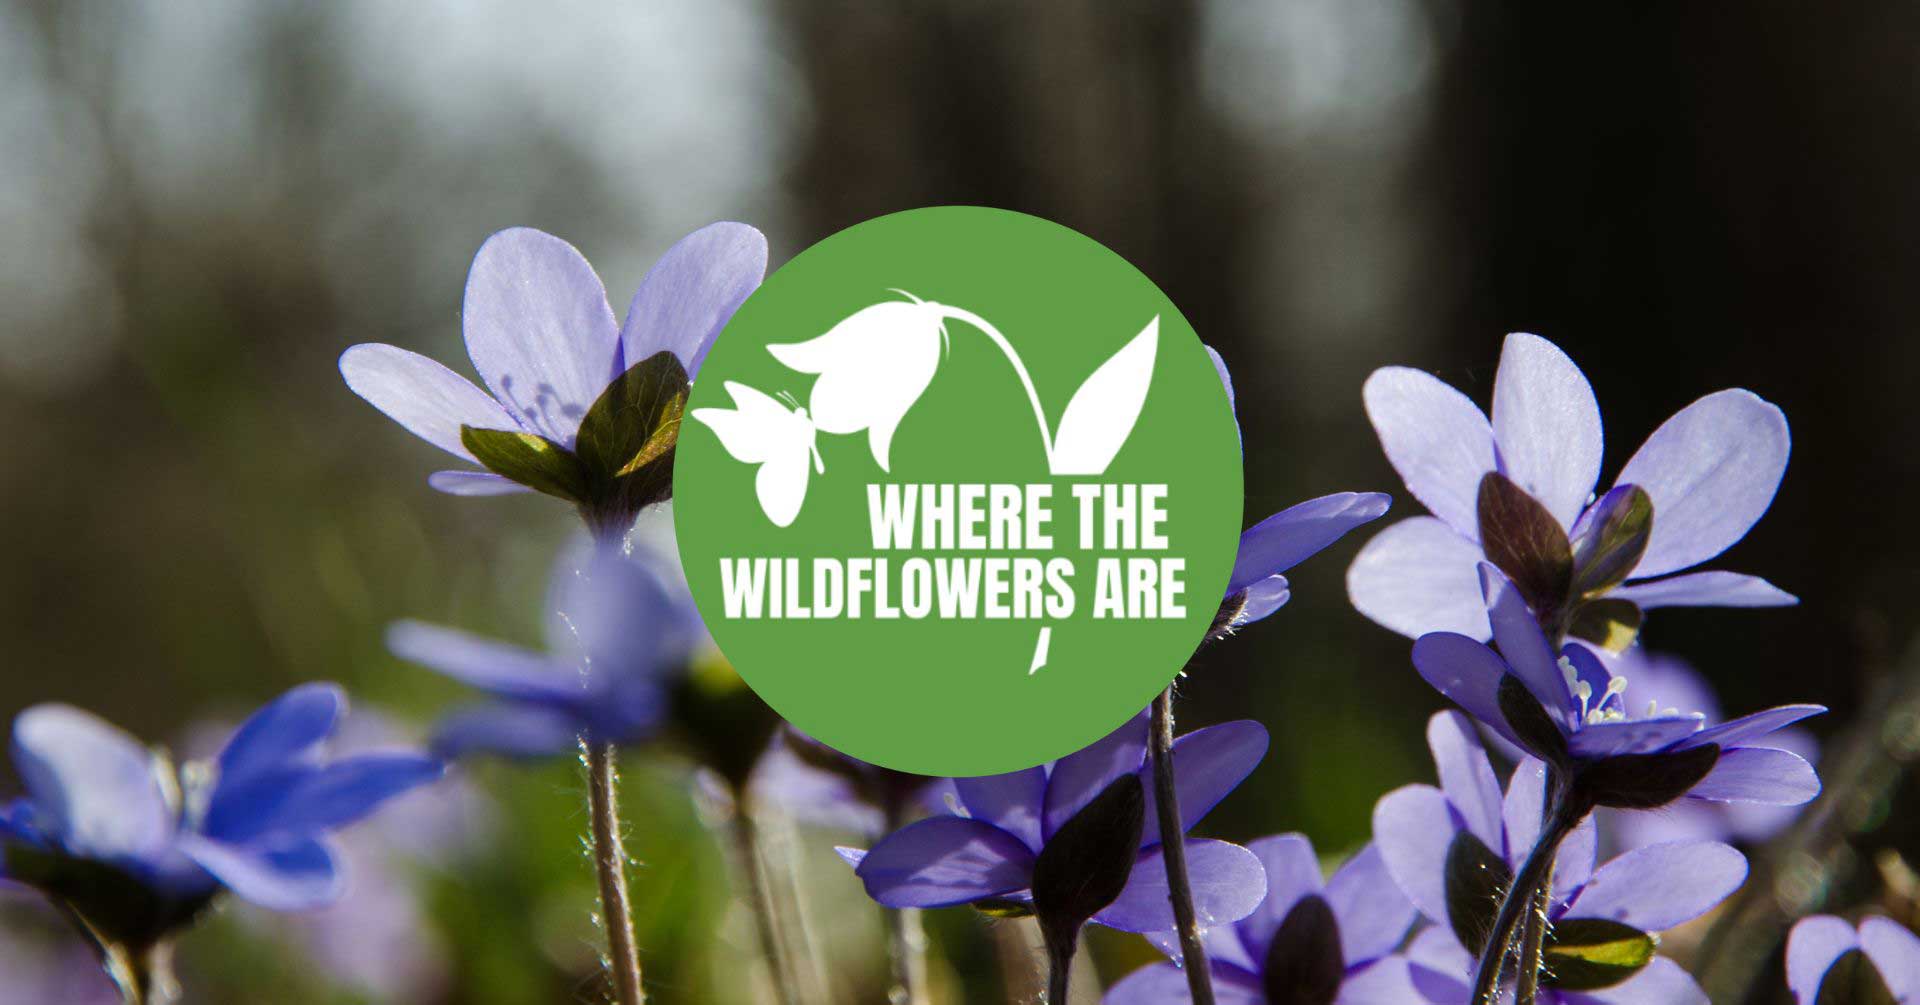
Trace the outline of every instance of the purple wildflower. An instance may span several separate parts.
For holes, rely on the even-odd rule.
[[[1868,917],[1856,928],[1838,917],[1823,915],[1804,918],[1794,926],[1788,941],[1786,965],[1788,983],[1798,1005],[1871,1005],[1920,1001],[1920,938],[1893,920],[1883,917]]]
[[[1602,431],[1598,406],[1586,378],[1558,347],[1531,334],[1512,334],[1506,340],[1494,389],[1491,421],[1463,394],[1427,373],[1403,367],[1380,368],[1365,382],[1364,403],[1389,460],[1431,515],[1406,519],[1379,533],[1363,548],[1348,572],[1349,595],[1357,609],[1383,626],[1410,637],[1441,629],[1484,641],[1490,630],[1475,591],[1476,565],[1490,559],[1526,588],[1543,623],[1553,621],[1615,640],[1637,625],[1642,609],[1675,605],[1772,606],[1796,603],[1795,598],[1759,578],[1717,570],[1677,574],[1719,554],[1742,538],[1769,506],[1787,465],[1791,437],[1780,409],[1745,390],[1724,390],[1701,398],[1666,421],[1624,465],[1612,489],[1592,501],[1601,465]]]
[[[339,360],[348,387],[414,434],[467,462],[490,469],[437,471],[428,481],[440,491],[461,495],[493,495],[534,489],[574,501],[593,522],[629,521],[639,509],[670,491],[670,452],[686,390],[716,335],[764,276],[768,246],[757,229],[738,223],[715,223],[682,238],[651,268],[629,306],[624,325],[616,323],[602,284],[584,257],[565,241],[531,228],[504,229],[482,244],[468,275],[461,321],[467,350],[488,391],[425,356],[389,345],[355,344]]]
[[[1234,1005],[1305,1003],[1353,1005],[1401,1005],[1417,998],[1406,961],[1391,955],[1400,945],[1417,914],[1389,874],[1378,850],[1369,844],[1323,882],[1318,859],[1309,841],[1302,835],[1290,834],[1254,840],[1246,847],[1262,862],[1267,878],[1267,896],[1252,914],[1230,925],[1208,929],[1204,934],[1217,1000]],[[1187,975],[1173,963],[1159,963],[1137,970],[1112,988],[1104,998],[1105,1005],[1157,1005],[1190,1002]],[[1181,951],[1174,933],[1150,933],[1149,937],[1161,950],[1177,960]]]
[[[674,675],[684,668],[707,638],[690,596],[659,558],[637,549],[630,555],[606,544],[564,550],[554,568],[548,593],[546,654],[413,620],[398,622],[388,631],[388,647],[401,658],[428,667],[488,694],[489,701],[448,715],[436,730],[434,750],[449,759],[478,751],[522,758],[574,753],[582,737],[601,743],[629,744],[647,737],[664,722]]]
[[[391,752],[329,758],[322,749],[345,708],[346,698],[335,684],[311,684],[296,688],[255,713],[231,736],[216,758],[175,771],[167,761],[121,730],[77,708],[54,704],[31,707],[15,720],[13,756],[28,793],[0,815],[7,875],[65,903],[112,943],[136,949],[152,946],[193,919],[224,888],[250,903],[276,910],[306,910],[334,902],[345,887],[332,832],[366,816],[392,798],[441,777],[441,762],[411,753]]]
[[[1546,792],[1545,766],[1530,759],[1518,765],[1503,797],[1489,761],[1467,718],[1456,713],[1439,713],[1431,722],[1428,733],[1442,787],[1411,785],[1387,794],[1375,808],[1373,836],[1389,873],[1422,915],[1434,923],[1408,948],[1413,983],[1431,1005],[1465,1005],[1477,953],[1487,936],[1496,902],[1539,838]],[[1549,916],[1552,923],[1544,949],[1548,973],[1543,979],[1539,1005],[1707,1005],[1703,994],[1679,966],[1655,955],[1652,934],[1676,926],[1707,912],[1738,888],[1747,874],[1747,861],[1733,848],[1713,842],[1679,842],[1640,849],[1595,868],[1595,831],[1590,818],[1565,838],[1552,879]]]
[[[1799,815],[1799,806],[1737,802],[1715,802],[1687,796],[1653,813],[1605,809],[1599,811],[1602,849],[1617,853],[1656,843],[1679,840],[1721,840],[1761,842],[1779,833]],[[1719,701],[1707,681],[1686,662],[1674,656],[1649,652],[1636,644],[1616,656],[1599,653],[1614,677],[1630,681],[1619,697],[1623,708],[1675,708],[1701,712],[1704,727],[1719,724],[1724,718]],[[1805,729],[1790,727],[1761,738],[1756,744],[1785,750],[1815,765],[1820,745]]]
[[[1427,633],[1415,642],[1411,658],[1422,676],[1446,697],[1523,751],[1567,772],[1575,796],[1593,805],[1651,809],[1685,795],[1713,802],[1745,802],[1798,805],[1818,795],[1819,781],[1808,763],[1793,753],[1752,743],[1825,708],[1815,705],[1781,706],[1708,727],[1700,713],[1659,706],[1631,709],[1622,699],[1629,680],[1611,675],[1593,651],[1578,642],[1565,645],[1557,658],[1519,591],[1497,568],[1481,563],[1482,588],[1497,650],[1467,636],[1450,632]]]
[[[1382,493],[1343,492],[1320,497],[1292,506],[1261,521],[1241,534],[1236,561],[1213,632],[1225,634],[1271,615],[1290,599],[1290,587],[1283,573],[1342,538],[1348,532],[1383,515],[1390,506],[1391,498]],[[1206,347],[1226,390],[1231,407],[1235,402],[1232,381],[1223,358],[1210,347]]]
[[[1121,892],[1109,903],[1091,906],[1091,921],[1128,932],[1158,932],[1174,928],[1151,786],[1146,784],[1147,719],[1143,713],[1088,747],[1052,763],[1009,774],[951,780],[956,796],[951,812],[931,816],[888,835],[868,851],[843,850],[872,898],[885,906],[929,908],[973,904],[991,912],[1025,914],[1035,910],[1036,868],[1060,833],[1102,796],[1127,782],[1145,790],[1141,830]],[[1183,823],[1190,829],[1253,770],[1267,749],[1267,733],[1257,722],[1235,720],[1180,736],[1174,747]],[[1222,841],[1186,838],[1186,848],[1197,910],[1206,925],[1244,918],[1258,905],[1266,887],[1259,859],[1245,849]],[[1055,863],[1070,869],[1078,862]]]
[[[907,817],[938,805],[934,793],[952,791],[942,780],[895,771],[852,758],[787,725],[776,732],[754,768],[748,784],[755,801],[775,807],[793,819],[816,826],[878,837]]]

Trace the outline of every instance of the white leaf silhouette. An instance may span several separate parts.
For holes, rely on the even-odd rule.
[[[1066,406],[1053,439],[1050,466],[1053,475],[1102,475],[1134,429],[1147,394],[1156,357],[1159,316],[1155,316],[1143,330],[1089,376]]]

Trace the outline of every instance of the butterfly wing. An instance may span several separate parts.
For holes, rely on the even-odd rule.
[[[735,408],[705,408],[693,410],[690,416],[712,429],[730,455],[742,463],[759,464],[774,460],[793,436],[788,430],[797,416],[780,401],[744,384],[728,381],[723,386],[735,403]]]
[[[785,452],[759,467],[755,480],[756,493],[765,514],[774,525],[784,528],[791,525],[798,515],[803,503],[811,472],[811,451],[804,446]]]

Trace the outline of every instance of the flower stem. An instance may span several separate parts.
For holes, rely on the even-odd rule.
[[[1539,838],[1505,894],[1486,943],[1482,950],[1476,971],[1472,1005],[1496,1005],[1499,995],[1499,982],[1516,933],[1525,915],[1534,911],[1538,891],[1548,882],[1560,845],[1585,816],[1588,810],[1567,795],[1553,773],[1549,773],[1550,807]]]
[[[901,909],[883,908],[887,930],[892,983],[888,991],[888,1002],[892,1005],[927,1005],[926,988],[926,940],[919,909]],[[891,834],[905,825],[907,813],[902,799],[895,798],[887,800],[886,831]]]
[[[600,895],[602,923],[608,936],[608,964],[618,1005],[642,1005],[645,1000],[625,872],[626,861],[617,809],[617,753],[614,745],[582,739],[582,746],[588,772],[591,844]]]
[[[735,809],[730,830],[734,845],[735,870],[755,920],[756,933],[770,980],[782,1005],[799,1005],[800,998],[794,973],[781,937],[773,894],[762,863],[756,826],[743,793],[735,796]]]
[[[1175,781],[1173,749],[1173,688],[1170,684],[1152,703],[1149,744],[1159,831],[1169,887],[1169,895],[1183,958],[1183,967],[1193,1005],[1211,1005],[1215,1002],[1210,966],[1196,918],[1183,838],[1184,832]]]
[[[1022,384],[1034,413],[1044,448],[1050,464],[1053,456],[1053,439],[1046,415],[1033,381],[1023,362],[1004,335],[983,318],[967,310],[946,304],[939,304],[939,311],[943,317],[964,322],[986,334],[1002,352],[1008,360]]]
[[[1044,1000],[1047,1005],[1068,1005],[1070,977],[1078,940],[1078,932],[1056,933],[1047,925],[1041,924],[1049,964],[1047,993]]]
[[[1529,910],[1522,927],[1516,997],[1518,1005],[1534,1005],[1537,998],[1548,914],[1552,869],[1550,865],[1533,894]]]

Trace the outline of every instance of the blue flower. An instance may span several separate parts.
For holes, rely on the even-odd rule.
[[[215,758],[175,771],[169,761],[110,724],[77,708],[59,704],[34,705],[14,720],[13,759],[28,793],[0,814],[7,877],[33,886],[71,908],[109,941],[132,946],[150,946],[195,917],[223,889],[251,903],[277,910],[304,910],[328,904],[342,895],[344,881],[331,833],[366,816],[389,799],[442,776],[441,762],[413,753],[389,752],[330,759],[323,749],[347,703],[336,684],[309,684],[295,689],[256,712],[235,732]]]
[[[1369,844],[1324,882],[1312,844],[1302,835],[1290,834],[1257,839],[1246,846],[1262,862],[1267,880],[1267,896],[1253,913],[1235,923],[1207,929],[1204,934],[1218,1001],[1244,1005],[1337,1001],[1343,1005],[1400,1005],[1417,1000],[1407,961],[1391,955],[1400,945],[1416,917],[1415,909],[1395,884],[1377,850]],[[1158,963],[1136,971],[1110,989],[1104,1005],[1171,1005],[1190,1002],[1186,973],[1172,963]],[[1176,960],[1182,952],[1174,932],[1149,933],[1148,939]]]
[[[1788,940],[1786,964],[1788,983],[1798,1005],[1870,1005],[1877,1002],[1920,1002],[1920,938],[1887,917],[1868,917],[1856,927],[1831,914],[1804,918],[1795,925]]]
[[[1270,516],[1241,534],[1236,560],[1214,629],[1216,635],[1229,633],[1271,615],[1290,599],[1290,587],[1283,573],[1332,544],[1352,530],[1384,515],[1392,500],[1383,493],[1342,492],[1306,501]],[[1206,347],[1229,398],[1230,407],[1236,403],[1231,378],[1222,356],[1210,347]]]
[[[635,743],[654,732],[666,718],[670,686],[707,638],[689,594],[656,557],[637,547],[630,556],[616,547],[593,542],[585,552],[568,548],[554,566],[548,596],[547,653],[537,652],[448,628],[408,620],[395,624],[388,633],[389,648],[400,657],[442,673],[485,693],[490,700],[447,716],[435,732],[434,751],[450,758],[477,751],[532,758],[574,752],[580,739],[619,744]]]

